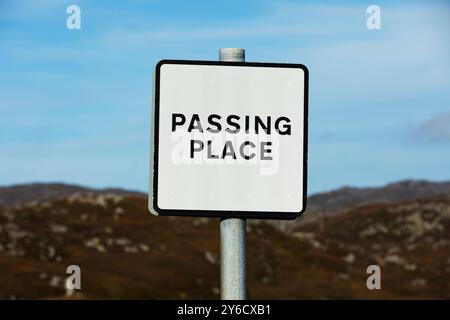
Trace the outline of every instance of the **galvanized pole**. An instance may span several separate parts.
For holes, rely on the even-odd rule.
[[[221,245],[221,298],[224,300],[242,300],[246,299],[246,219],[238,218],[223,218],[220,223]],[[241,62],[245,61],[245,50],[238,48],[225,48],[219,50],[219,61],[230,61]]]

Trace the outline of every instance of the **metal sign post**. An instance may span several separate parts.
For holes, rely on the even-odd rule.
[[[246,299],[246,219],[240,218],[222,218],[220,222],[221,260],[221,298],[224,300],[242,300]],[[245,62],[245,50],[237,48],[225,48],[219,50],[219,61]]]
[[[155,68],[151,162],[152,167],[148,206],[151,214],[165,216],[220,217],[221,261],[221,298],[227,300],[246,300],[246,219],[294,219],[306,210],[308,82],[308,70],[303,64],[245,62],[245,50],[236,48],[226,48],[219,51],[219,61],[179,60],[160,60]]]

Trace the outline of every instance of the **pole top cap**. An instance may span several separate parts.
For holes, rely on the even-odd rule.
[[[219,60],[222,61],[230,61],[241,62],[245,61],[245,49],[239,48],[221,48],[219,51]]]

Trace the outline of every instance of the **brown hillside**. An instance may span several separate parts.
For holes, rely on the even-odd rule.
[[[17,208],[0,209],[0,299],[65,297],[64,283],[66,267],[71,264],[80,265],[82,272],[82,289],[74,298],[138,298],[153,299],[174,298],[213,299],[219,297],[219,224],[217,219],[156,217],[149,215],[145,196],[107,193],[97,194],[72,195],[66,198],[28,204]],[[248,229],[248,255],[249,297],[261,299],[350,298],[450,298],[450,202],[447,198],[399,204],[366,206],[347,213],[299,226],[291,234],[285,234],[264,223],[250,223]],[[368,290],[366,286],[366,267],[371,264],[380,264],[382,272],[382,290]]]

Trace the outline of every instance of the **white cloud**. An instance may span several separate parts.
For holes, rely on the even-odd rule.
[[[435,116],[423,123],[421,127],[421,131],[425,136],[428,139],[432,141],[441,141],[450,142],[450,112],[441,114]]]

